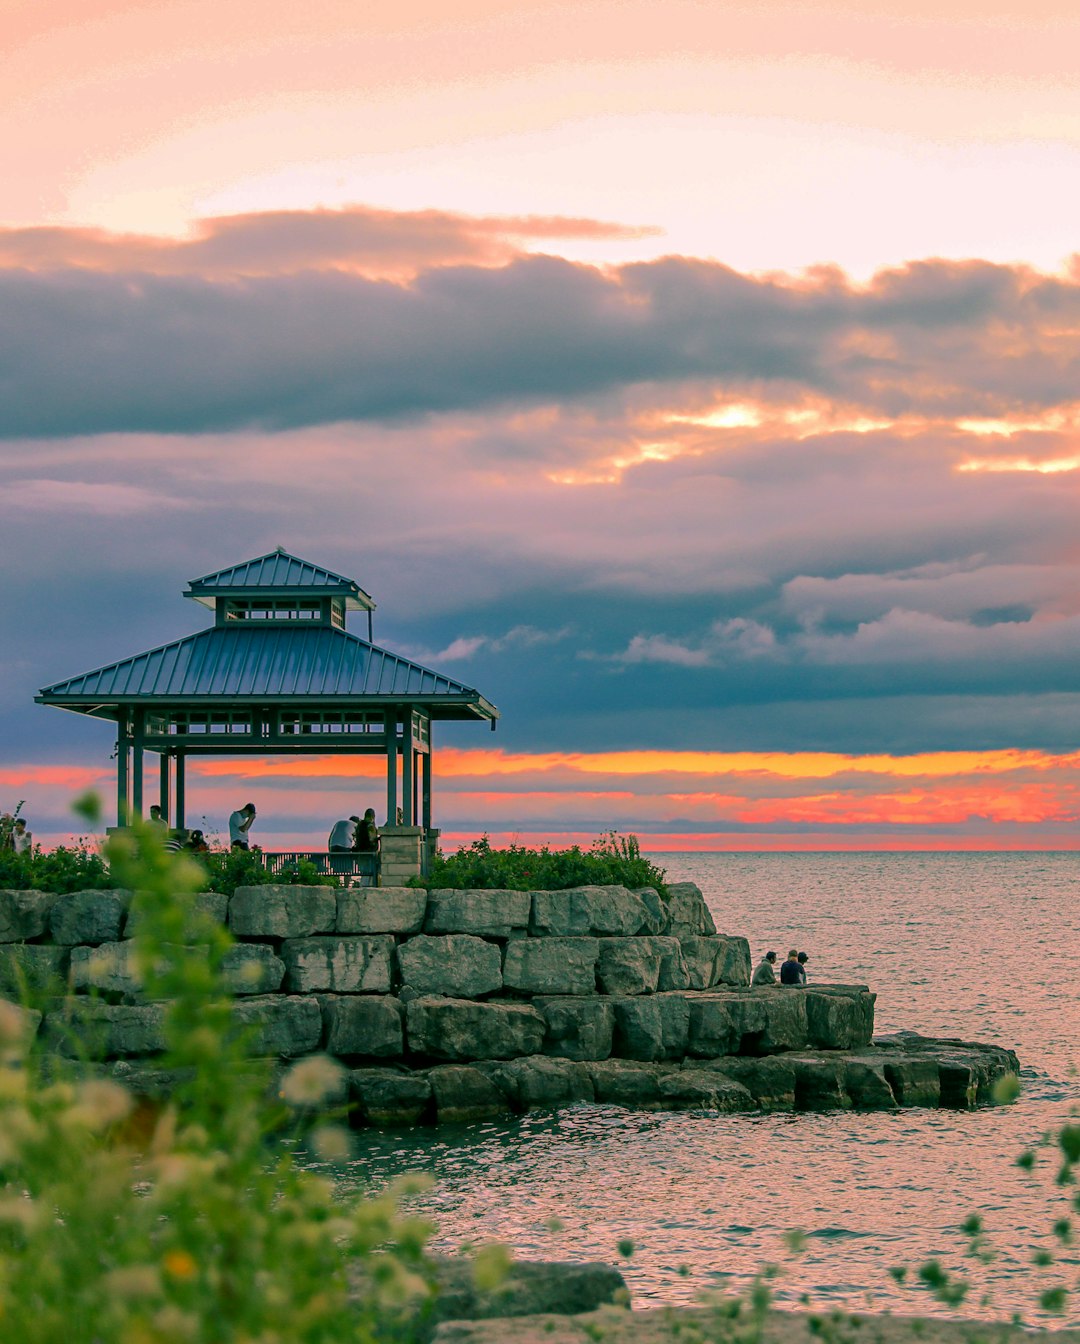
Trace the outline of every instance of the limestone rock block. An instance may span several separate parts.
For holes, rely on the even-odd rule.
[[[544,1049],[547,1054],[579,1061],[606,1059],[612,1052],[614,1024],[614,1010],[610,999],[597,996],[575,998],[571,997],[536,998],[532,1002],[544,1016],[547,1026]]]
[[[223,893],[209,892],[200,892],[190,896],[186,894],[177,898],[185,902],[190,902],[190,907],[196,916],[204,917],[224,925],[227,921],[229,897]],[[138,934],[140,923],[145,917],[138,908],[129,908],[124,930],[124,938],[130,938]]]
[[[237,943],[225,953],[222,962],[222,972],[227,988],[236,995],[262,994],[273,993],[280,989],[286,970],[284,962],[275,954],[271,946],[257,943]]]
[[[249,1051],[253,1054],[290,1058],[316,1051],[319,1047],[322,1031],[322,1015],[317,998],[272,994],[238,999],[233,1005],[233,1018],[239,1026],[250,1033]]]
[[[798,991],[805,995],[810,1045],[824,1049],[856,1049],[869,1044],[873,1036],[875,996],[864,986],[814,986]]]
[[[536,1008],[525,1004],[495,1001],[481,1002],[443,998],[423,997],[409,1002],[406,1007],[406,1032],[408,1049],[414,1054],[449,1060],[500,1059],[539,1053],[543,1044],[546,1027],[545,1019]]]
[[[668,884],[668,933],[677,937],[711,936],[717,932],[714,920],[697,885],[691,882]]]
[[[420,1074],[387,1068],[366,1068],[352,1071],[350,1075],[350,1093],[360,1119],[371,1125],[381,1127],[411,1126],[419,1123],[431,1101],[432,1089],[429,1077]]]
[[[517,1109],[524,1110],[551,1108],[578,1102],[593,1102],[594,1092],[591,1077],[585,1064],[567,1059],[538,1055],[501,1062],[485,1063],[478,1066],[498,1087]]]
[[[680,942],[677,938],[666,936],[652,936],[649,941],[660,956],[660,967],[657,988],[659,992],[683,990],[690,986],[690,977],[688,968],[683,955]]]
[[[457,998],[478,997],[499,990],[503,983],[501,950],[497,944],[466,933],[438,936],[418,935],[397,946],[397,959],[403,984],[422,995],[441,994]]]
[[[617,998],[611,999],[615,1020],[613,1052],[619,1058],[650,1061],[680,1059],[686,1054],[689,1034],[690,1008],[686,996],[676,993],[665,993],[643,997]]]
[[[468,1323],[487,1323],[476,1327],[484,1332],[485,1341],[505,1344],[510,1333],[521,1344],[526,1339],[564,1344],[568,1336],[559,1332],[564,1323],[552,1320],[545,1312],[560,1317],[575,1316],[609,1304],[629,1305],[629,1294],[621,1273],[602,1263],[534,1262],[515,1260],[509,1267],[507,1276],[494,1287],[477,1287],[473,1260],[460,1256],[428,1256],[428,1271],[436,1287],[434,1299],[423,1303],[424,1320],[430,1328],[442,1321],[435,1338],[442,1340],[448,1330],[453,1338],[459,1330],[469,1331]],[[575,1343],[610,1336],[614,1343],[610,1319],[589,1334],[575,1322],[564,1322]],[[371,1282],[354,1273],[350,1285],[356,1298],[371,1300]],[[403,1329],[394,1338],[414,1338],[411,1330]],[[418,1339],[430,1338],[426,1331]]]
[[[158,1053],[165,1049],[165,1004],[114,1004],[68,1000],[46,1014],[44,1028],[47,1045],[68,1057],[114,1058]]]
[[[286,990],[292,993],[306,993],[319,990],[343,993],[387,993],[392,989],[394,940],[390,935],[365,936],[316,936],[286,940],[281,947],[281,956],[286,968]]]
[[[724,989],[691,996],[691,1019],[689,1053],[702,1057],[725,1055],[764,1055],[806,1047],[808,1040],[806,997],[802,991],[777,987],[767,987],[763,989]]]
[[[748,986],[750,982],[750,950],[746,938],[719,935],[686,937],[680,941],[683,957],[689,973],[690,988],[704,990],[722,984],[738,987]]]
[[[883,1061],[855,1056],[846,1056],[844,1060],[843,1087],[855,1108],[863,1110],[896,1110],[898,1104],[887,1078]]]
[[[995,1084],[1007,1074],[1019,1076],[1019,1063],[1014,1052],[1000,1046],[949,1039],[928,1038],[914,1032],[906,1031],[876,1038],[874,1047],[885,1052],[888,1059],[903,1058],[908,1068],[914,1059],[932,1059],[938,1070],[941,1106],[967,1109],[975,1106],[993,1104]],[[918,1104],[905,1098],[902,1105]]]
[[[532,935],[565,937],[594,936],[630,937],[643,931],[646,925],[655,925],[655,914],[640,893],[630,892],[624,886],[587,886],[559,891],[536,891],[531,894],[532,907],[529,928]]]
[[[517,938],[509,941],[505,949],[503,963],[503,985],[509,990],[548,995],[580,995],[594,993],[596,986],[596,965],[599,952],[599,940],[591,937],[552,937],[548,938]]]
[[[660,1079],[666,1072],[661,1064],[618,1059],[608,1059],[587,1064],[594,1088],[596,1101],[615,1104],[637,1109],[657,1110],[663,1107],[663,1098],[660,1089]]]
[[[656,940],[651,937],[608,937],[600,940],[597,967],[597,980],[602,993],[613,995],[630,995],[654,993],[658,986],[662,956],[662,950],[655,946]]]
[[[333,932],[337,918],[337,888],[321,886],[283,885],[238,887],[229,901],[228,920],[232,932],[239,937],[266,937],[293,939],[313,934]]]
[[[325,996],[320,999],[326,1035],[326,1049],[331,1055],[342,1056],[399,1057],[404,1052],[403,1011],[399,1000],[388,996],[350,996]]]
[[[0,893],[0,943],[11,943],[41,937],[49,926],[49,915],[52,907],[59,898],[56,894],[32,890],[16,890],[2,889]]]
[[[747,1089],[758,1106],[767,1111],[792,1111],[795,1107],[795,1071],[785,1054],[759,1057],[726,1056],[711,1060],[686,1060],[684,1071],[693,1069],[719,1071]]]
[[[119,940],[126,913],[131,897],[131,892],[116,890],[75,892],[57,897],[50,911],[49,921],[51,935],[54,943],[71,946],[85,944],[95,945]]]
[[[440,1123],[467,1123],[499,1117],[509,1110],[508,1100],[496,1083],[477,1068],[461,1065],[444,1065],[432,1068],[427,1074],[434,1100],[437,1118]]]
[[[336,932],[353,934],[362,933],[389,933],[406,934],[417,933],[423,928],[427,907],[427,892],[422,888],[386,886],[382,887],[359,887],[344,889],[337,893]]]
[[[930,1057],[915,1055],[896,1054],[884,1056],[883,1063],[885,1077],[900,1107],[928,1107],[937,1108],[941,1102],[941,1083],[937,1061]]]
[[[466,933],[507,939],[513,930],[524,930],[528,925],[531,902],[529,893],[509,890],[434,889],[428,893],[428,905],[424,927],[426,933]]]
[[[654,888],[641,888],[632,893],[640,898],[644,904],[648,913],[646,921],[640,932],[651,935],[668,935],[669,914],[667,906]]]
[[[754,1110],[757,1104],[747,1087],[716,1071],[674,1069],[659,1076],[659,1090],[665,1109],[682,1110],[718,1110],[729,1113]]]
[[[70,961],[70,948],[44,944],[0,943],[0,995],[19,999],[24,992],[34,994],[50,989],[62,988],[67,979]]]
[[[852,1101],[845,1086],[846,1062],[842,1056],[828,1054],[792,1053],[786,1057],[795,1074],[795,1104],[797,1110],[821,1111],[852,1108]]]
[[[142,979],[137,968],[133,943],[124,941],[105,943],[92,947],[82,946],[73,948],[70,953],[71,985],[75,991],[95,991],[109,993],[121,993],[138,996],[142,991]]]

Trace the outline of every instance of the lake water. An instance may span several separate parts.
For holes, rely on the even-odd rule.
[[[1058,1243],[1051,1226],[1070,1211],[1051,1150],[1043,1150],[1031,1175],[1015,1166],[1015,1156],[1066,1119],[1080,1096],[1080,854],[658,855],[671,880],[694,880],[702,889],[721,931],[746,935],[756,962],[767,948],[808,950],[810,980],[869,983],[877,992],[877,1030],[911,1029],[1015,1047],[1022,1063],[1022,1097],[1011,1107],[974,1112],[735,1116],[701,1113],[651,1114],[593,1105],[495,1123],[357,1136],[354,1160],[336,1173],[345,1187],[378,1185],[406,1169],[430,1172],[435,1186],[415,1204],[437,1222],[436,1249],[500,1239],[522,1257],[618,1261],[617,1242],[628,1237],[636,1248],[624,1268],[636,1306],[693,1302],[704,1289],[745,1287],[764,1262],[783,1265],[774,1290],[781,1303],[854,1310],[924,1311],[1045,1321],[1037,1299],[1046,1286],[1080,1283],[1080,1249]],[[932,1258],[971,1281],[971,1291],[960,1309],[940,1307],[924,1289],[895,1283],[888,1269]],[[981,1213],[995,1257],[988,1265],[970,1258],[960,1223],[971,1212]],[[788,1253],[783,1235],[794,1228],[807,1234],[804,1252]],[[1053,1268],[1034,1268],[1031,1257],[1043,1247],[1056,1253]],[[1080,1293],[1075,1293],[1064,1320],[1080,1322]]]

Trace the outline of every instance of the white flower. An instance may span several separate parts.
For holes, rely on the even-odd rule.
[[[279,1095],[292,1106],[318,1106],[340,1090],[344,1076],[344,1069],[327,1056],[311,1056],[300,1061],[287,1072],[282,1080]]]

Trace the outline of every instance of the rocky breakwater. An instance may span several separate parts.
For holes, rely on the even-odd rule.
[[[348,1081],[348,1103],[356,1124],[395,1125],[488,1118],[514,1111],[592,1101],[651,1109],[794,1110],[980,1105],[992,1100],[995,1081],[1018,1068],[1014,1054],[998,1047],[905,1036],[873,1039],[875,995],[863,984],[751,988],[747,939],[718,932],[698,888],[683,882],[670,887],[665,901],[655,891],[609,886],[550,892],[277,886],[239,888],[230,899],[208,892],[195,898],[204,911],[227,925],[237,940],[225,963],[237,1020],[249,1030],[252,1053],[285,1061],[321,1052],[341,1061]],[[163,1051],[165,1005],[146,998],[136,970],[129,892],[90,891],[57,897],[38,892],[0,892],[0,995],[39,993],[42,1011],[29,1019],[49,1048],[71,1056],[95,1055],[111,1073],[143,1093],[167,1090],[170,1080],[156,1058]]]

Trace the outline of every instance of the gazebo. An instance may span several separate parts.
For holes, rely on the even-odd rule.
[[[158,801],[163,815],[178,831],[185,828],[185,762],[192,755],[362,754],[386,757],[386,830],[414,843],[393,848],[425,862],[431,839],[432,725],[435,720],[488,721],[493,731],[499,711],[479,692],[372,643],[372,598],[353,580],[279,549],[191,581],[184,595],[214,612],[213,627],[44,688],[35,700],[117,724],[117,820],[120,827],[144,812],[144,758],[147,751],[160,756]],[[367,612],[367,640],[346,631],[347,612]],[[384,838],[384,871],[389,857]]]

